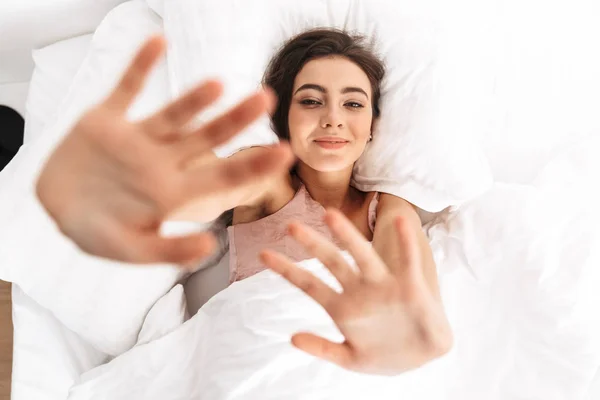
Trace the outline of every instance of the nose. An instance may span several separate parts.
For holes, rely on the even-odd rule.
[[[327,107],[321,118],[321,126],[323,129],[335,127],[338,128],[343,128],[344,124],[342,116],[340,112],[334,107]]]

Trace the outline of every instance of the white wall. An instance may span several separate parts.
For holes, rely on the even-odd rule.
[[[18,83],[0,84],[0,105],[8,106],[14,109],[21,114],[24,119],[25,115],[25,104],[29,87],[29,82],[20,82]]]
[[[15,109],[24,115],[25,101],[34,66],[31,54],[32,49],[40,48],[60,40],[93,32],[107,13],[117,5],[126,0],[0,0],[0,104],[7,105]]]
[[[0,0],[0,51],[19,49],[29,49],[42,47],[60,40],[79,35],[93,32],[107,13],[125,0]]]

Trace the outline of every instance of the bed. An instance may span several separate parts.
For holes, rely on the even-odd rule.
[[[90,36],[106,14],[121,1],[86,2],[82,1],[65,1],[48,3],[32,1],[5,1],[0,7],[0,60],[0,103],[16,110],[28,120],[28,131],[25,141],[30,140],[29,133],[44,128],[36,123],[46,123],[56,110],[73,77],[85,54]],[[105,355],[98,352],[67,329],[50,313],[25,294],[17,285],[12,285],[14,339],[11,398],[20,399],[56,399],[65,398],[69,387],[81,372],[105,359]],[[32,50],[77,37],[80,45],[71,46],[66,53],[38,54],[38,61],[32,57]],[[30,87],[40,95],[28,98]],[[31,108],[36,99],[40,101]],[[55,64],[48,62],[49,56]],[[33,89],[37,81],[40,86]]]
[[[195,318],[175,321],[172,329],[151,334],[145,344],[116,357],[91,345],[87,340],[71,330],[17,286],[13,284],[13,306],[14,330],[13,399],[92,399],[94,393],[110,398],[160,398],[171,393],[177,398],[250,398],[266,390],[281,395],[291,383],[284,379],[273,379],[268,386],[237,385],[235,392],[226,386],[237,378],[235,374],[205,382],[213,394],[208,397],[187,380],[176,390],[165,382],[171,375],[157,378],[152,388],[147,380],[127,375],[135,367],[151,375],[163,370],[157,366],[169,365],[172,372],[177,371],[177,362],[191,362],[188,352],[177,353],[172,342],[187,341],[201,330],[200,318],[214,323],[224,340],[236,339],[225,334],[232,326],[244,330],[241,320],[219,322],[209,319],[226,307],[243,306],[245,296],[256,296],[258,284],[280,285],[274,276],[264,274],[239,285],[230,298],[220,291],[227,286],[227,256],[189,278],[186,284],[187,312]],[[472,227],[470,221],[487,219],[481,211],[490,208],[500,213],[513,211],[515,225],[503,225],[488,219],[488,227],[496,226],[494,239],[515,236],[526,239],[544,235],[540,227],[552,228],[541,207],[528,192],[528,186],[537,185],[556,195],[556,204],[569,203],[562,194],[564,186],[583,196],[583,188],[597,176],[589,168],[594,166],[589,150],[598,144],[600,125],[594,116],[588,118],[574,106],[561,109],[574,122],[569,126],[554,126],[544,117],[548,110],[556,110],[555,98],[540,98],[540,93],[548,94],[539,62],[546,48],[531,52],[526,41],[517,40],[527,21],[516,19],[517,29],[509,30],[499,16],[489,28],[495,39],[511,45],[502,56],[490,54],[485,59],[494,70],[497,94],[488,106],[502,108],[489,122],[490,129],[482,134],[481,141],[492,166],[496,183],[495,191],[468,205],[459,216],[431,228],[431,238],[438,238],[439,252],[459,258],[466,253],[454,252],[446,238],[461,231],[463,240],[476,244],[485,232]],[[476,354],[455,353],[450,356],[471,358],[461,374],[482,378],[470,386],[452,385],[452,375],[447,376],[443,388],[452,388],[455,398],[563,398],[560,392],[548,395],[541,387],[522,387],[523,382],[540,384],[558,369],[531,371],[527,368],[543,364],[527,361],[534,358],[556,365],[555,355],[579,351],[567,327],[556,327],[567,339],[561,342],[560,335],[540,339],[560,347],[560,353],[550,354],[531,340],[533,334],[518,344],[523,348],[510,347],[519,340],[502,330],[501,324],[508,321],[528,327],[554,327],[554,322],[545,313],[555,309],[561,316],[574,293],[562,292],[566,298],[557,300],[548,292],[525,295],[527,291],[538,286],[548,290],[553,287],[539,282],[551,282],[558,277],[572,283],[571,290],[584,289],[587,296],[594,291],[556,265],[554,270],[543,269],[541,265],[554,265],[551,260],[537,259],[532,247],[523,246],[519,256],[537,260],[541,269],[514,270],[512,275],[480,267],[449,275],[445,281],[450,311],[465,330],[476,328],[481,336],[490,337],[496,332],[505,332],[506,336],[497,340],[495,349],[491,340],[481,341],[479,349],[485,349],[497,359],[506,348],[516,352],[513,362],[502,365],[503,369],[515,368],[522,380],[490,363],[481,363]],[[21,97],[10,97],[26,114],[26,141],[35,141],[55,116],[88,51],[96,25],[120,1],[112,1],[95,10],[86,27],[78,26],[71,30],[15,44],[16,49],[25,52],[35,46],[33,75],[27,78],[29,91],[26,104]],[[558,362],[582,361],[585,365],[586,380],[577,375],[579,365],[568,365],[563,371],[573,371],[573,376],[551,377],[565,382],[563,395],[576,394],[572,399],[600,399],[600,363],[596,364],[595,376],[590,372],[597,356],[591,343],[582,353]],[[144,7],[151,25],[161,30],[161,20],[152,5],[140,0],[127,10],[112,14],[125,21]],[[286,329],[318,313],[292,291],[280,290],[308,314],[290,320]],[[470,252],[470,265],[504,265],[483,252]],[[565,94],[584,100],[585,82],[577,81],[580,86],[564,87]],[[417,389],[427,381],[425,376],[415,379],[405,394],[415,389],[415,398],[428,398]],[[579,66],[573,56],[558,66],[571,74]],[[256,362],[265,374],[273,373],[278,364]],[[523,232],[516,222],[518,216],[531,222]],[[524,309],[514,302],[497,300],[504,297],[523,299]],[[458,309],[470,303],[471,317],[462,316]],[[484,320],[485,306],[494,311],[496,319]],[[519,196],[528,207],[524,211],[511,201]],[[327,381],[314,376],[315,387],[327,386]],[[308,370],[311,365],[306,359],[293,355]],[[553,239],[558,247],[566,238],[558,234]],[[594,234],[579,220],[580,232]],[[257,300],[246,305],[250,317],[252,307],[262,303]],[[578,312],[589,312],[590,297]],[[442,362],[434,374],[441,377],[445,370]],[[199,346],[190,353],[199,356],[206,348]],[[584,23],[578,27],[581,34],[590,35]],[[337,370],[327,370],[331,379],[337,379]],[[546,132],[545,140],[533,133],[541,130]],[[537,315],[541,321],[519,321]],[[170,304],[159,316],[174,310]],[[581,214],[574,214],[566,223],[576,220]],[[273,347],[273,351],[289,351],[284,347]],[[305,266],[322,274],[316,265]],[[574,382],[581,382],[582,386],[573,391]],[[363,387],[348,385],[359,393]],[[303,397],[289,392],[287,398]],[[444,396],[443,390],[429,395]],[[509,8],[501,17],[509,18]],[[564,258],[572,250],[565,247]],[[223,345],[214,340],[215,349]],[[204,314],[197,312],[206,304]],[[594,329],[590,323],[581,328]],[[595,198],[588,197],[590,207]],[[578,203],[587,201],[577,196]],[[511,313],[510,319],[500,317]],[[54,8],[44,6],[49,13]]]

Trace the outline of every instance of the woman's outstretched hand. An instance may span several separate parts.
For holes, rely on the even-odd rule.
[[[271,94],[264,92],[256,93],[220,117],[185,135],[184,127],[196,114],[216,100],[222,91],[220,83],[215,81],[205,82],[153,115],[141,121],[131,122],[126,119],[126,112],[142,88],[146,77],[163,52],[165,46],[162,38],[157,37],[148,41],[139,52],[112,93],[103,102],[86,112],[49,157],[37,182],[37,196],[63,233],[71,239],[84,251],[93,255],[133,263],[149,263],[162,262],[184,264],[202,259],[212,252],[215,240],[208,234],[196,234],[185,237],[167,238],[159,236],[161,223],[171,214],[190,201],[204,196],[219,195],[239,185],[247,184],[252,180],[279,174],[290,166],[293,156],[286,145],[274,147],[259,156],[233,160],[216,160],[211,150],[231,138],[265,113],[275,100]],[[200,158],[213,160],[212,165],[192,163]]]
[[[306,226],[296,223],[290,224],[290,234],[313,256],[319,259],[340,283],[343,291],[338,293],[312,274],[297,266],[283,255],[272,251],[264,251],[261,255],[263,263],[302,290],[320,304],[331,317],[345,338],[344,343],[335,343],[309,333],[300,333],[292,336],[292,343],[301,350],[350,370],[367,373],[387,375],[398,374],[418,367],[446,353],[451,348],[452,334],[441,303],[434,295],[423,274],[421,255],[416,234],[401,217],[395,221],[397,234],[398,258],[396,265],[385,265],[371,245],[343,214],[334,210],[328,210],[325,220],[334,236],[355,259],[358,270],[351,268],[345,260],[337,247],[323,236]]]

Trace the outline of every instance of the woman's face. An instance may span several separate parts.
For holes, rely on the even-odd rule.
[[[290,144],[295,155],[312,169],[325,172],[341,170],[353,165],[362,153],[371,133],[372,117],[372,92],[370,82],[366,74],[354,62],[342,57],[329,57],[309,61],[297,75],[295,79],[288,119],[290,136]]]

